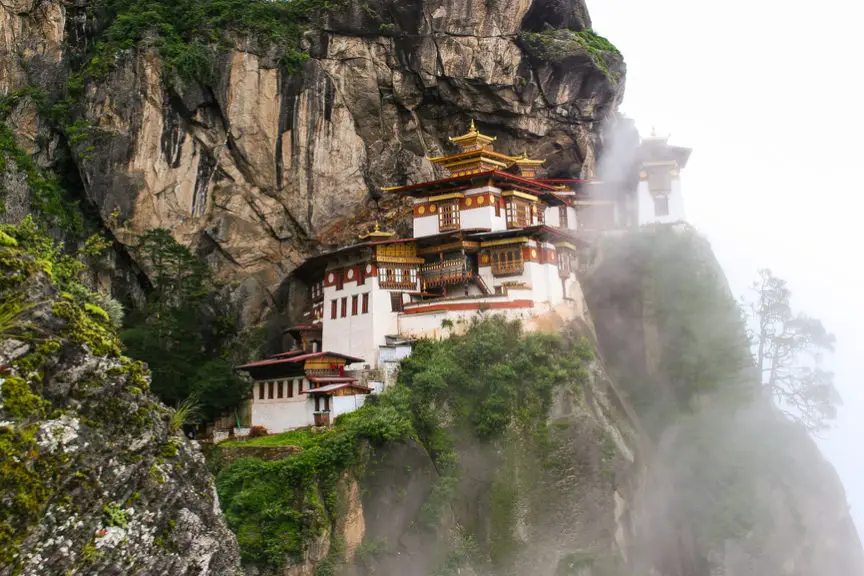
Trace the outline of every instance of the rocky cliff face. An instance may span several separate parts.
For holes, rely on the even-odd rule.
[[[205,254],[222,280],[230,282],[250,324],[279,307],[278,288],[303,258],[323,246],[347,242],[375,216],[394,222],[405,216],[398,199],[378,195],[377,188],[432,178],[435,172],[425,157],[448,149],[447,139],[474,119],[482,130],[498,137],[498,149],[515,154],[526,148],[536,157],[547,158],[552,174],[575,176],[591,174],[601,144],[598,127],[615,111],[623,93],[625,67],[618,53],[590,47],[577,36],[526,40],[525,33],[539,33],[551,26],[577,33],[591,28],[583,2],[450,0],[348,0],[312,19],[302,42],[311,57],[292,75],[279,65],[281,53],[254,38],[237,37],[232,49],[216,51],[213,76],[205,82],[173,82],[151,41],[118,52],[105,77],[85,76],[81,95],[59,141],[70,147],[86,193],[121,242],[135,243],[135,235],[153,227],[169,228],[177,239]],[[0,94],[11,94],[33,84],[56,95],[96,40],[101,27],[98,2],[74,5],[45,0],[23,0],[0,7],[4,33],[0,39]],[[17,101],[8,119],[24,146],[48,164],[56,153],[57,135],[40,115],[32,98]]]
[[[69,293],[59,293],[51,278],[62,276],[63,263],[52,259],[44,240],[36,241],[31,233],[7,235],[0,230],[0,572],[3,576],[63,574],[157,574],[240,576],[237,543],[225,524],[211,476],[198,446],[184,439],[176,416],[147,392],[150,378],[144,366],[120,355],[119,342],[105,312],[93,305],[79,306]]]

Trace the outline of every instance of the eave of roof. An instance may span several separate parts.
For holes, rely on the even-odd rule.
[[[543,191],[554,191],[555,187],[544,183],[541,180],[528,178],[499,170],[492,170],[466,175],[457,176],[431,181],[391,188],[386,189],[386,191],[397,193],[414,193],[440,186],[444,187],[457,185],[461,182],[482,178],[497,178],[502,180],[514,182],[522,184],[528,187],[533,187]]]
[[[361,362],[366,362],[362,359],[348,356],[342,354],[324,351],[320,352],[297,355],[293,355],[288,357],[275,357],[268,359],[237,366],[236,369],[243,370],[268,366],[272,366],[286,364],[292,364],[300,362],[305,362],[305,360],[327,356],[343,359],[349,364]]]
[[[301,391],[300,393],[313,395],[318,394],[326,394],[340,389],[351,388],[366,393],[370,392],[373,390],[365,386],[350,382],[345,382],[341,383],[335,383]]]

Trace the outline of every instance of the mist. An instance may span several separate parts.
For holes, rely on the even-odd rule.
[[[826,363],[836,374],[836,384],[844,402],[834,426],[818,443],[842,478],[859,532],[864,524],[864,464],[858,456],[858,439],[864,437],[864,395],[860,385],[862,369],[857,357],[864,348],[864,303],[860,298],[851,264],[859,259],[854,247],[860,245],[861,184],[856,171],[863,148],[858,139],[864,127],[860,105],[864,88],[856,56],[864,51],[857,29],[862,9],[858,4],[829,0],[814,6],[770,0],[756,3],[737,0],[717,8],[680,0],[661,0],[647,4],[628,0],[589,3],[595,30],[616,42],[626,56],[628,70],[623,112],[634,118],[643,135],[656,125],[660,134],[671,133],[670,143],[695,149],[681,177],[688,219],[708,238],[736,296],[744,294],[759,267],[768,267],[791,284],[794,307],[822,320],[837,337],[837,351]]]

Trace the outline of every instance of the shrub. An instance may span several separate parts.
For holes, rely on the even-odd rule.
[[[267,436],[269,435],[268,430],[263,426],[252,426],[247,437],[251,439]]]

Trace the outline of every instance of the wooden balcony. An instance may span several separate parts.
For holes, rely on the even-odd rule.
[[[424,288],[440,287],[442,286],[460,284],[464,283],[473,277],[473,272],[468,267],[465,259],[459,258],[436,262],[424,265],[420,269],[421,280]]]
[[[509,262],[493,262],[491,266],[491,270],[494,276],[508,276],[521,275],[524,271],[524,263],[521,259],[517,261]]]

